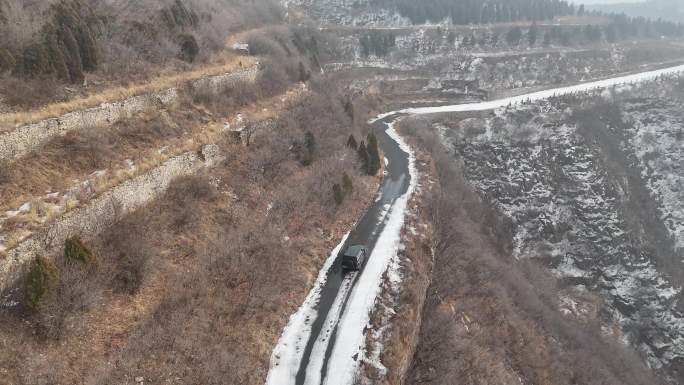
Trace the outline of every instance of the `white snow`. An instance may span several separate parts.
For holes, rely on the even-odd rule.
[[[371,119],[367,122],[370,124],[372,124],[378,121],[386,118],[397,113],[396,111],[391,111],[393,112],[384,113],[377,116],[373,119]]]
[[[434,107],[410,108],[394,112],[416,115],[436,113],[451,112],[482,111],[494,109],[511,105],[542,100],[557,96],[599,89],[625,84],[642,82],[652,80],[664,75],[676,74],[684,71],[684,65],[678,66],[607,79],[564,87],[540,91],[512,97],[489,101]],[[387,113],[382,115],[384,117],[392,115],[392,113]]]
[[[21,213],[26,213],[30,211],[32,207],[32,203],[30,202],[26,202],[20,207],[18,211]]]
[[[316,318],[317,314],[316,306],[320,298],[320,293],[327,280],[328,272],[347,238],[348,233],[331,253],[320,271],[314,287],[307,296],[303,304],[290,319],[281,336],[271,356],[270,368],[265,385],[288,385],[295,384],[296,376],[304,353],[304,349],[311,333],[311,326]]]
[[[406,193],[397,199],[390,211],[386,224],[371,255],[350,296],[347,307],[339,322],[337,340],[341,342],[334,345],[328,364],[328,368],[334,368],[326,374],[323,384],[328,385],[350,385],[355,382],[361,358],[366,342],[365,330],[370,320],[370,315],[375,305],[376,300],[381,293],[382,288],[383,276],[396,258],[401,245],[401,230],[404,224],[409,201],[417,185],[417,172],[415,166],[415,157],[409,146],[404,142],[394,129],[392,124],[388,124],[388,135],[397,142],[402,150],[409,154],[409,169],[411,180],[409,187]]]
[[[315,342],[310,355],[310,360],[306,370],[307,375],[305,381],[305,385],[321,385],[321,373],[325,360],[325,354],[329,345],[331,335],[338,323],[344,306],[344,302],[353,286],[354,280],[356,273],[352,273],[346,275],[342,285],[325,320],[321,333]]]

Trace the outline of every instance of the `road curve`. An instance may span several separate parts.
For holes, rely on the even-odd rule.
[[[475,103],[470,103],[432,107],[409,108],[397,112],[412,115],[416,115],[437,113],[454,112],[485,111],[517,104],[548,99],[558,96],[589,91],[596,89],[603,89],[615,86],[627,84],[643,82],[655,79],[661,76],[665,76],[677,74],[684,72],[684,64],[679,66],[671,67],[601,80],[557,88],[544,90],[506,98]]]
[[[357,273],[344,273],[341,268],[341,255],[348,246],[356,244],[367,245],[371,259],[379,236],[384,230],[389,213],[396,200],[407,193],[410,184],[409,155],[401,149],[397,142],[388,135],[387,128],[391,118],[387,118],[374,123],[374,129],[380,146],[386,159],[385,175],[374,202],[348,237],[334,263],[328,273],[328,278],[323,288],[317,310],[317,317],[312,326],[312,330],[296,378],[296,385],[322,384],[325,379],[328,368],[328,362],[337,339],[337,322],[346,309],[351,289],[364,270]],[[328,317],[330,313],[334,317]]]
[[[337,350],[347,353],[355,349],[335,349],[350,343],[347,339],[337,344],[340,333],[338,326],[348,310],[350,297],[354,297],[355,286],[375,257],[378,239],[383,233],[388,222],[388,217],[398,201],[407,197],[411,185],[410,154],[401,147],[399,140],[387,131],[400,115],[416,115],[447,112],[476,111],[488,110],[522,102],[546,99],[556,96],[625,84],[652,80],[660,76],[684,72],[684,65],[663,69],[537,92],[504,99],[464,104],[434,107],[412,108],[379,115],[373,123],[378,142],[387,160],[385,177],[377,195],[377,199],[345,240],[335,249],[319,278],[320,287],[313,289],[304,306],[292,318],[272,356],[271,367],[266,385],[349,385],[347,368],[331,367],[331,358]],[[344,274],[341,267],[341,255],[348,245],[363,244],[369,248],[371,257],[361,272]],[[365,328],[366,324],[351,325],[359,330]],[[344,358],[356,361],[358,356]],[[307,304],[310,309],[303,309]],[[404,206],[396,208],[404,210]]]
[[[379,239],[386,235],[386,226],[393,212],[404,215],[405,204],[394,210],[397,201],[405,202],[411,185],[411,155],[403,150],[391,127],[392,116],[373,122],[374,131],[385,158],[384,177],[373,203],[351,232],[335,250],[319,276],[319,284],[312,292],[306,303],[292,318],[272,356],[270,372],[266,384],[271,385],[316,385],[325,383],[328,365],[338,338],[337,325],[349,309],[349,300],[359,289],[359,278],[366,279],[369,273],[368,269],[374,269],[377,278],[378,262],[385,262],[373,258],[386,258],[385,249],[376,250]],[[347,247],[356,244],[363,244],[369,249],[369,257],[362,270],[356,273],[341,271],[341,256]],[[357,330],[362,331],[366,324],[361,324]]]

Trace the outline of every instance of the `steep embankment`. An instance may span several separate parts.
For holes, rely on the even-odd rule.
[[[673,161],[681,156],[677,142],[679,115],[665,100],[679,98],[678,77],[667,77],[636,87],[626,86],[602,92],[602,96],[579,95],[553,98],[550,102],[504,108],[476,117],[453,116],[436,125],[457,158],[457,164],[469,184],[510,223],[511,252],[516,260],[505,261],[506,249],[481,268],[479,274],[493,274],[498,263],[512,264],[511,272],[520,271],[536,289],[525,288],[521,294],[492,297],[486,293],[482,297],[494,299],[501,312],[514,311],[521,322],[525,322],[527,310],[539,311],[543,332],[538,338],[561,341],[560,346],[539,342],[553,351],[559,349],[572,356],[591,346],[589,335],[576,334],[577,349],[571,349],[562,342],[579,325],[602,339],[631,345],[664,380],[654,379],[636,363],[632,375],[625,377],[620,374],[625,370],[613,357],[623,357],[624,362],[636,362],[618,347],[594,352],[599,366],[606,365],[606,376],[612,376],[622,383],[678,382],[681,377],[682,316],[680,308],[682,279],[679,208],[676,198],[681,171]],[[442,348],[426,333],[433,333],[438,323],[424,329],[425,340],[413,375],[414,381],[443,381],[448,373],[462,373],[467,367],[468,342],[484,337],[472,332],[474,315],[482,311],[461,306],[466,338],[452,342],[465,354],[461,358],[437,359]],[[432,281],[439,294],[429,314],[437,317],[446,298],[469,292],[467,288],[455,288]],[[529,357],[502,367],[502,373],[525,373],[525,378],[533,380],[543,374],[528,367]],[[549,365],[570,365],[549,352]],[[556,278],[550,279],[536,264],[550,270]],[[488,329],[479,313],[477,329]],[[443,365],[431,375],[432,360]],[[445,110],[468,110],[468,105]],[[544,305],[530,306],[540,299]],[[560,376],[552,383],[563,383]],[[545,294],[534,293],[542,287]]]

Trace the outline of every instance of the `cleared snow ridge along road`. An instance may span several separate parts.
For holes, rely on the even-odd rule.
[[[409,147],[396,133],[389,120],[375,122],[376,136],[387,160],[383,181],[374,203],[357,224],[355,228],[332,252],[320,273],[317,282],[304,303],[290,319],[271,357],[271,367],[267,380],[267,385],[340,385],[353,383],[363,356],[366,343],[364,330],[369,323],[375,300],[381,293],[383,276],[398,258],[401,231],[407,211],[408,203],[416,187],[417,173],[414,165],[415,159]],[[360,272],[344,272],[341,267],[341,254],[349,245],[365,244],[369,251],[369,258]],[[398,281],[397,275],[392,270],[389,275]],[[344,341],[338,345],[335,341]]]
[[[384,272],[397,273],[393,269],[397,264],[401,230],[407,213],[408,203],[416,187],[417,175],[414,156],[410,148],[394,130],[393,125],[398,116],[451,112],[484,111],[521,103],[548,99],[552,97],[653,80],[661,76],[684,72],[684,65],[527,94],[498,100],[435,107],[411,108],[379,115],[374,121],[379,142],[388,161],[385,176],[374,204],[359,222],[354,230],[334,249],[321,270],[315,285],[303,304],[291,318],[272,354],[266,385],[351,385],[355,383],[366,342],[365,330],[377,297],[381,294],[382,279]],[[341,253],[351,244],[364,244],[370,249],[370,255],[362,271],[355,273],[344,273],[341,268]],[[389,274],[396,281],[402,278],[396,274]]]

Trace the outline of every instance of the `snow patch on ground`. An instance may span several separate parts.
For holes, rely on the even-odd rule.
[[[347,239],[348,233],[330,254],[319,274],[314,287],[307,296],[303,304],[290,319],[282,334],[280,339],[272,354],[269,373],[265,385],[290,385],[295,383],[297,373],[299,369],[306,345],[311,333],[311,327],[317,315],[316,307],[320,298],[320,293],[327,280],[328,272]]]
[[[653,106],[644,106],[639,103],[627,106],[633,122],[633,127],[629,130],[631,135],[628,145],[637,157],[642,176],[653,197],[660,203],[661,218],[670,233],[676,249],[681,256],[684,251],[684,148],[682,144],[682,128],[684,124],[684,118],[681,114],[680,106],[668,104]]]

